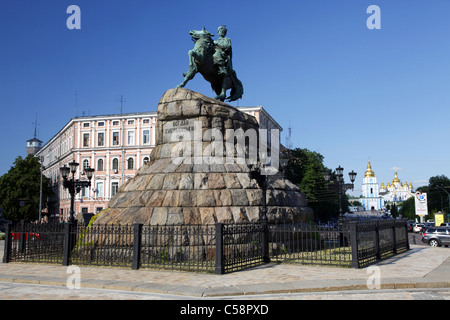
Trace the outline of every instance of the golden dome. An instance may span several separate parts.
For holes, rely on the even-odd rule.
[[[395,176],[392,182],[392,184],[397,183],[401,184],[399,183],[401,183],[399,179],[398,180],[398,176],[397,172],[395,172]]]
[[[371,166],[370,161],[368,162],[367,171],[365,173],[365,177],[375,177],[375,175],[373,171],[372,170]]]
[[[384,183],[382,181],[381,186],[380,188],[382,189],[385,189]]]
[[[412,182],[409,183],[409,188],[412,189],[413,189]]]

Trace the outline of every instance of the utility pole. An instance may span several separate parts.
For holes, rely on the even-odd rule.
[[[450,210],[450,194],[443,185],[436,185],[437,187],[443,191],[448,195],[449,207],[449,212]],[[442,207],[442,211],[444,211],[443,209]]]
[[[120,102],[120,114],[124,113],[123,112],[123,108],[124,98],[122,94],[120,97],[121,98],[119,98],[114,101]]]

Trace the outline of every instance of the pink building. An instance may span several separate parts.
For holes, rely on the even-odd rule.
[[[59,168],[73,161],[80,164],[74,179],[87,180],[82,168],[90,167],[95,169],[90,188],[86,188],[76,195],[75,202],[75,213],[97,213],[107,208],[110,199],[126,181],[133,178],[139,168],[149,161],[151,152],[155,145],[155,127],[157,119],[157,112],[128,113],[127,114],[77,117],[72,119],[49,141],[36,153],[37,157],[43,158],[44,175],[50,178],[56,196],[49,199],[48,212],[51,218],[67,220],[70,210],[70,194],[62,187],[62,180]],[[241,107],[240,110],[254,116],[260,124],[261,128],[282,130],[281,126],[261,107]]]

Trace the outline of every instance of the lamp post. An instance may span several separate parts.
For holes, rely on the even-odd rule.
[[[69,218],[69,222],[74,222],[74,204],[75,194],[80,192],[82,188],[89,187],[91,186],[91,181],[93,174],[95,170],[92,168],[85,168],[84,171],[88,179],[88,181],[75,180],[75,173],[79,165],[77,162],[73,161],[69,163],[69,168],[65,165],[60,168],[60,172],[63,178],[63,187],[68,190],[71,198],[70,214]],[[69,177],[70,173],[72,173],[72,177],[70,180]]]
[[[447,194],[449,203],[449,212],[450,210],[450,194],[443,185],[436,185],[436,187],[443,191]],[[442,199],[442,194],[441,197],[441,203],[442,211],[445,211],[443,210]]]
[[[268,221],[267,212],[266,200],[267,182],[267,175],[261,173],[264,168],[264,165],[261,165],[259,162],[256,166],[250,165],[250,174],[249,172],[250,179],[255,179],[259,187],[261,188],[262,192],[262,201],[261,218],[262,222],[266,222]]]
[[[353,171],[349,172],[349,176],[351,183],[352,184],[344,184],[343,173],[344,169],[340,166],[339,167],[335,169],[336,175],[336,181],[333,181],[333,185],[337,188],[339,199],[339,220],[341,221],[343,217],[343,212],[342,203],[343,193],[347,190],[352,189],[353,191],[354,186],[353,182],[354,183],[357,173]],[[329,183],[331,182],[331,176],[330,172],[326,171],[325,171],[323,175],[326,182]]]
[[[267,263],[270,262],[269,251],[269,231],[268,226],[267,207],[266,203],[267,181],[268,181],[267,172],[265,172],[266,166],[263,164],[259,163],[256,165],[249,165],[250,170],[249,175],[250,179],[255,179],[262,192],[262,204],[261,213],[262,237],[262,257],[263,261]]]

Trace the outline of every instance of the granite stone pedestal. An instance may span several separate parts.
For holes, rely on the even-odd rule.
[[[237,151],[231,156],[223,141],[231,134],[238,132],[258,131],[259,126],[255,118],[227,104],[192,91],[180,88],[168,90],[159,101],[157,112],[156,145],[152,152],[150,161],[138,170],[135,177],[124,184],[109,202],[109,209],[101,213],[96,220],[95,224],[129,224],[138,223],[154,225],[173,224],[213,224],[217,222],[230,223],[259,222],[262,205],[262,191],[255,180],[250,178],[250,169],[246,160]],[[270,178],[266,195],[268,223],[281,222],[300,222],[312,217],[312,210],[306,206],[305,196],[301,193],[298,187],[280,175]],[[247,146],[244,151],[246,156],[250,153]]]

